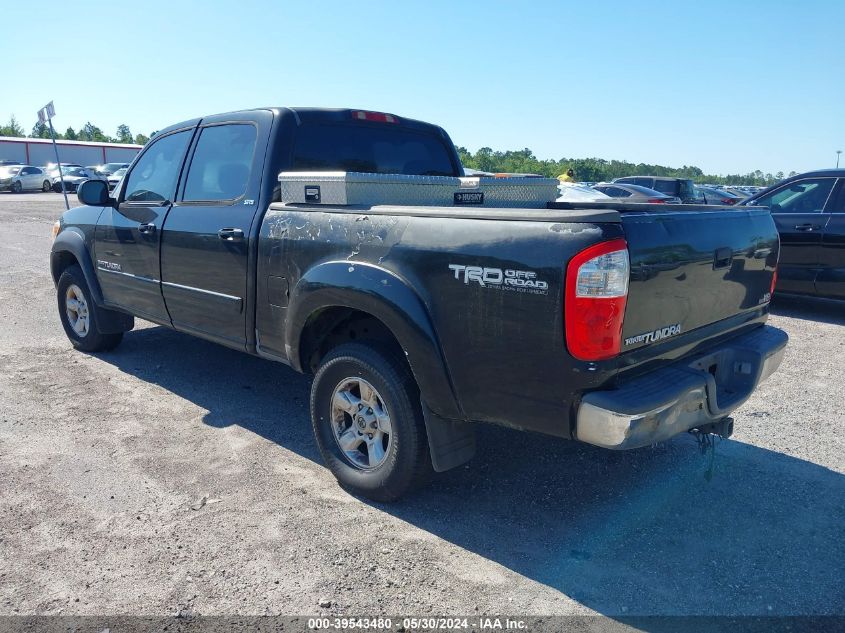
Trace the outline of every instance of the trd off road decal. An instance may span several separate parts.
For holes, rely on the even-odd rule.
[[[456,280],[462,281],[466,284],[473,282],[479,284],[481,287],[544,295],[548,294],[548,283],[537,278],[537,274],[532,271],[473,266],[469,266],[450,264],[449,268],[453,273]]]
[[[659,340],[680,334],[682,329],[680,322],[673,325],[668,326],[652,331],[644,333],[631,337],[625,338],[625,345],[627,346],[642,343],[653,343]]]

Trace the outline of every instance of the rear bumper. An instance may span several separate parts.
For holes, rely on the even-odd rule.
[[[757,386],[777,369],[783,358],[788,337],[782,330],[769,326],[762,326],[749,333],[730,340],[704,353],[678,362],[630,381],[613,390],[590,392],[583,397],[577,415],[576,438],[581,441],[610,449],[630,449],[649,445],[688,430],[719,421],[746,401]]]

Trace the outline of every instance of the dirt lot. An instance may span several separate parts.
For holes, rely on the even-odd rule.
[[[718,444],[712,467],[688,435],[654,448],[618,453],[490,427],[481,431],[479,456],[466,467],[437,476],[430,487],[393,506],[366,503],[343,492],[322,465],[312,441],[307,412],[309,380],[286,368],[141,322],[114,353],[88,355],[72,351],[59,325],[48,265],[51,225],[64,207],[60,195],[0,195],[0,324],[0,614],[392,614],[715,614],[845,614],[845,308],[828,304],[777,302],[771,323],[787,330],[792,339],[783,366],[737,414],[735,438]]]

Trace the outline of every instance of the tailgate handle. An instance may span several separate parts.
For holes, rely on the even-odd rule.
[[[733,251],[728,247],[716,249],[714,256],[713,265],[714,270],[730,267],[733,256]]]

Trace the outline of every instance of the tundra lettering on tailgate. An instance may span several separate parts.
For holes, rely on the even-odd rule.
[[[652,331],[644,333],[631,337],[625,339],[625,346],[642,343],[652,343],[668,337],[677,335],[681,333],[682,328],[680,323],[673,324],[675,325],[668,326]]]

